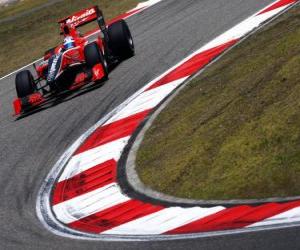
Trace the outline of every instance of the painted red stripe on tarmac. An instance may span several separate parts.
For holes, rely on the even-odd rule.
[[[94,29],[85,33],[84,36],[86,38],[87,38],[95,33],[100,31],[99,27],[98,29],[97,27],[96,29]]]
[[[112,160],[105,162],[78,174],[69,179],[62,181],[57,183],[53,190],[52,199],[52,205],[56,205],[60,203],[92,191],[105,186],[112,183],[116,181],[116,172],[117,164],[115,160]]]
[[[83,143],[75,153],[75,155],[84,152],[88,150],[119,139],[131,135],[142,121],[144,120],[151,110],[148,110],[141,112],[117,121],[99,128]]]
[[[286,203],[282,204],[274,203],[269,203],[256,207],[244,206],[240,206],[227,209],[188,224],[165,233],[166,234],[175,234],[194,233],[214,231],[227,230],[233,229],[242,228],[255,223],[266,219],[289,210],[294,208],[300,206],[300,200],[295,202]]]
[[[238,40],[231,40],[231,41],[203,52],[200,53],[194,56],[186,62],[181,65],[175,69],[158,81],[148,88],[147,90],[153,89],[176,80],[180,79],[184,77],[190,76],[194,74],[209,63],[215,58],[227,49],[235,44]]]
[[[74,229],[82,231],[89,233],[95,233],[99,234],[100,233],[136,219],[146,216],[164,209],[164,207],[158,206],[153,205],[136,200],[130,200],[128,201],[110,208],[82,219],[69,224],[68,226]]]
[[[276,9],[282,7],[286,6],[287,5],[292,4],[296,2],[296,0],[282,0],[272,5],[268,8],[264,10],[257,15],[260,15]]]
[[[108,21],[107,24],[108,26],[115,22],[128,17],[142,11],[148,7],[143,7],[145,8],[141,8],[125,13],[120,15]],[[99,32],[99,28],[95,28],[97,29],[93,29],[93,30],[88,32],[83,35],[86,37],[87,37],[97,32],[98,30]]]
[[[137,14],[137,13],[142,11],[148,7],[144,7],[142,8],[141,8],[134,10],[128,12],[120,15],[119,16],[108,21],[107,24],[109,25],[113,23],[122,19],[124,19],[132,15]]]

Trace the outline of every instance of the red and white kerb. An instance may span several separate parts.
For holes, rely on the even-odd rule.
[[[121,154],[129,139],[138,126],[151,111],[168,95],[188,78],[197,72],[223,52],[235,44],[244,36],[267,20],[276,15],[298,1],[295,0],[278,0],[210,42],[161,76],[151,82],[131,98],[129,102],[105,123],[95,130],[77,150],[70,159],[53,188],[51,203],[52,210],[56,219],[70,228],[87,233],[113,235],[167,235],[195,233],[263,226],[300,221],[300,201],[281,203],[267,203],[259,206],[241,205],[229,208],[218,206],[206,208],[196,206],[191,208],[171,207],[160,206],[137,200],[132,199],[122,192],[116,180],[117,164]]]

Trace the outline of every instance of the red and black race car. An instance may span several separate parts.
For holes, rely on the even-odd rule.
[[[64,42],[58,46],[45,52],[43,60],[38,66],[34,64],[37,77],[34,79],[33,74],[28,70],[20,71],[16,76],[15,81],[17,96],[13,103],[15,115],[23,114],[43,104],[59,95],[79,88],[86,84],[91,83],[97,84],[108,79],[109,68],[114,65],[134,55],[134,45],[130,30],[124,20],[120,20],[108,25],[106,25],[102,12],[96,5],[90,8],[82,10],[70,16],[59,21],[61,33],[64,37]],[[77,28],[96,20],[100,29],[96,40],[90,42],[87,35],[82,36]]]

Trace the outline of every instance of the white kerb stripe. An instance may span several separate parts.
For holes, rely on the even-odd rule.
[[[256,227],[272,225],[279,224],[284,224],[291,223],[300,222],[300,207],[297,207],[287,211],[271,217],[259,222],[252,224],[246,227]]]
[[[238,39],[249,33],[251,31],[258,27],[264,22],[270,18],[281,12],[283,10],[289,6],[289,5],[267,12],[263,14],[252,16],[239,24],[235,26],[223,34],[218,37],[201,48],[197,53],[219,46],[228,42],[235,39]]]
[[[161,86],[144,92],[139,95],[115,115],[104,124],[106,125],[116,121],[130,116],[146,110],[154,108],[157,105],[169,94],[179,85],[187,79],[189,77],[185,77],[180,79],[179,79],[163,85]]]
[[[77,155],[73,156],[67,165],[65,169],[60,177],[58,182],[68,179],[82,172],[107,161],[113,159],[116,161],[118,161],[122,152],[130,137],[125,137],[114,141],[100,146],[86,151]]]
[[[114,206],[130,200],[128,196],[123,195],[119,187],[116,183],[113,183],[96,190],[90,192],[53,206],[53,210],[55,215],[58,220],[66,224],[68,224],[86,217]]]
[[[149,215],[132,221],[111,229],[103,232],[101,234],[121,235],[148,235],[161,234],[185,225],[225,209],[224,207],[218,206],[211,208],[199,208],[201,207],[187,208],[173,207],[164,209],[155,213]]]

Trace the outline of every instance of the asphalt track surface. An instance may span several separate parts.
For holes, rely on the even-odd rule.
[[[35,208],[37,195],[42,182],[60,156],[78,137],[107,113],[148,82],[181,60],[181,59],[263,7],[272,2],[271,0],[187,0],[183,1],[175,0],[165,0],[143,12],[128,19],[136,45],[136,56],[118,66],[110,75],[110,80],[101,87],[70,97],[57,105],[41,111],[19,120],[12,117],[12,100],[15,95],[14,82],[15,74],[0,81],[0,213],[0,249],[154,249],[296,249],[300,247],[298,228],[204,238],[186,240],[155,242],[117,242],[83,241],[69,239],[56,236],[49,232],[42,226],[37,217]]]

